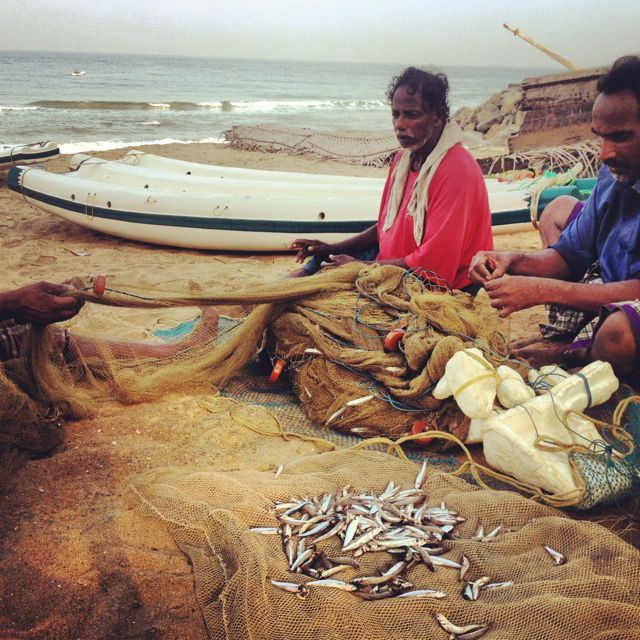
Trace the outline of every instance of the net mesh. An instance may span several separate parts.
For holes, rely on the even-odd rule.
[[[272,125],[243,126],[237,125],[225,132],[225,139],[232,148],[275,152],[280,151],[314,156],[323,159],[338,159],[347,162],[369,166],[385,166],[389,164],[390,157],[399,147],[393,132],[341,131],[321,131],[305,128],[282,128]]]
[[[435,618],[441,613],[454,624],[490,627],[486,637],[542,639],[557,637],[612,639],[636,638],[640,620],[636,585],[640,576],[640,553],[603,528],[592,523],[572,521],[551,508],[536,504],[513,493],[478,489],[451,475],[434,473],[423,484],[429,506],[444,504],[466,520],[456,528],[457,534],[443,543],[445,557],[459,562],[464,554],[471,564],[465,582],[488,576],[492,582],[513,583],[483,592],[476,602],[464,599],[458,570],[440,566],[433,573],[420,563],[405,575],[416,589],[433,589],[447,594],[441,599],[392,598],[367,602],[336,588],[310,587],[306,599],[274,587],[271,580],[301,583],[311,580],[302,574],[289,572],[280,536],[253,533],[251,527],[278,527],[273,503],[340,492],[347,484],[360,493],[381,493],[391,479],[400,487],[413,487],[419,466],[378,452],[345,450],[304,458],[288,463],[281,473],[247,471],[219,473],[214,470],[157,470],[133,479],[126,496],[133,507],[162,521],[191,560],[196,580],[196,595],[212,638],[380,638],[444,638],[448,635]],[[397,560],[384,550],[359,556],[360,569],[349,568],[338,576],[345,581],[386,571]],[[335,536],[317,544],[328,554],[346,555]],[[481,524],[486,532],[502,526],[499,533],[489,541],[474,539]],[[548,546],[564,555],[566,562],[557,566],[542,546]]]

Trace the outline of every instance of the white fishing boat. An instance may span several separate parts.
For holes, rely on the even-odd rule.
[[[86,73],[85,71],[78,68],[75,68],[72,72],[71,76],[81,76],[85,74]]]
[[[191,163],[135,152],[118,161],[109,161],[78,154],[71,159],[72,172],[62,174],[15,168],[9,172],[9,187],[32,204],[89,229],[133,240],[172,246],[206,250],[277,251],[287,250],[294,238],[311,237],[330,242],[338,241],[367,228],[375,223],[384,181],[380,178],[365,178],[312,174],[262,171]],[[516,185],[487,180],[495,232],[504,229],[530,228],[529,195],[525,182]],[[559,191],[580,194],[576,187],[567,187]]]
[[[35,163],[43,162],[59,155],[60,151],[58,145],[47,141],[27,144],[20,144],[10,145],[0,144],[0,171],[5,170],[14,165],[25,165]]]

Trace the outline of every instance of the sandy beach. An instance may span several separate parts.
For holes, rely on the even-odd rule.
[[[212,466],[219,470],[268,469],[291,458],[318,452],[315,445],[298,441],[283,441],[232,428],[223,405],[213,414],[201,397],[173,395],[155,403],[123,407],[111,402],[96,407],[96,416],[67,424],[65,444],[51,456],[30,461],[18,472],[9,490],[0,490],[0,640],[31,639],[178,638],[188,640],[208,637],[193,592],[192,568],[162,526],[131,511],[121,498],[128,477],[145,470],[165,466]],[[0,285],[1,290],[38,280],[61,281],[76,275],[106,273],[132,284],[163,288],[185,287],[192,280],[205,290],[222,282],[231,288],[280,278],[296,267],[291,254],[229,254],[156,247],[97,234],[27,205],[2,182],[0,189],[0,247],[3,257]],[[192,161],[266,169],[365,176],[385,176],[385,170],[289,155],[231,150],[215,143],[145,147],[145,151]],[[82,321],[103,329],[107,338],[148,339],[150,329],[180,320],[181,314],[85,309]],[[495,237],[497,249],[537,249],[538,235],[533,231]],[[510,322],[511,338],[527,334],[544,317],[542,308],[515,314]],[[61,157],[47,164],[50,171],[65,171],[69,157]],[[110,159],[122,156],[126,149],[95,154]]]

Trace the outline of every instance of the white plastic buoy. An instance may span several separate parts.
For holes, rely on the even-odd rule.
[[[455,353],[446,364],[445,373],[436,386],[433,392],[434,399],[445,399],[453,395],[461,411],[469,418],[485,418],[489,416],[492,410],[496,393],[497,381],[497,376],[494,368],[484,357],[479,349],[471,348]]]

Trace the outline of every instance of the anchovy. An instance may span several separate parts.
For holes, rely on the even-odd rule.
[[[307,587],[303,584],[299,584],[288,582],[277,581],[271,580],[271,584],[282,590],[294,593],[302,598],[306,597],[308,591]]]
[[[504,527],[501,523],[500,525],[493,530],[489,533],[484,536],[480,539],[484,542],[490,541],[490,540],[494,539],[498,532]]]
[[[305,537],[309,536],[314,535],[323,531],[332,524],[332,520],[326,520],[322,522],[319,522],[316,526],[309,530],[302,533],[298,533],[299,537]]]
[[[377,535],[381,532],[382,529],[378,527],[371,529],[354,540],[348,545],[343,547],[343,551],[347,551],[356,549],[363,546],[366,543],[370,541]]]
[[[445,566],[451,568],[460,569],[461,565],[455,561],[439,556],[432,556],[432,562],[436,565]]]
[[[314,552],[312,548],[305,550],[302,554],[298,555],[293,564],[291,565],[290,570],[291,572],[295,572],[300,566],[310,559]]]
[[[347,527],[344,538],[343,543],[343,548],[350,544],[354,537],[356,532],[360,525],[360,516],[358,516],[352,520]]]
[[[344,564],[359,569],[360,565],[357,561],[350,557],[336,556],[328,556],[327,559],[331,562],[335,564]]]
[[[325,424],[328,425],[331,423],[341,415],[344,413],[345,409],[344,407],[337,410],[327,419]]]
[[[377,592],[369,591],[356,591],[351,592],[356,596],[364,600],[369,600],[371,601],[385,599],[395,597],[396,594],[392,591]]]
[[[426,476],[427,466],[427,461],[425,460],[422,464],[421,468],[417,476],[415,481],[415,485],[416,489],[421,489],[424,482]]]
[[[276,466],[274,470],[274,479],[278,477],[282,472],[284,468],[284,464],[280,464]]]
[[[388,582],[401,573],[407,566],[407,561],[400,561],[394,565],[386,572],[379,576],[370,576],[354,578],[350,583],[355,584],[359,587],[362,586],[370,586],[382,584]]]
[[[408,591],[398,594],[397,598],[439,598],[437,599],[445,598],[447,594],[443,592],[430,589],[423,589],[419,590]]]
[[[372,394],[365,396],[351,400],[346,403],[346,406],[352,407],[355,406],[362,404],[371,400],[376,396]]]
[[[556,565],[561,565],[566,563],[566,559],[564,555],[548,546],[543,545],[543,547],[547,552],[553,559]]]
[[[483,625],[473,624],[462,626],[455,625],[446,618],[444,614],[439,613],[436,614],[436,618],[441,627],[447,632],[457,636],[477,631],[483,628]]]
[[[468,600],[474,601],[478,600],[481,591],[486,585],[490,583],[491,578],[484,576],[474,581],[471,581],[466,584],[463,590],[463,597]]]
[[[253,527],[249,530],[252,532],[264,535],[271,535],[280,533],[280,529],[275,527]]]
[[[340,520],[332,529],[315,539],[315,543],[328,539],[339,533],[346,525],[346,523],[344,520]]]
[[[463,580],[470,566],[470,563],[466,555],[463,555],[461,560],[461,564],[460,573],[458,578],[459,582]]]
[[[351,568],[351,566],[346,564],[339,564],[327,569],[321,571],[319,576],[323,579],[329,578],[329,577],[347,569]]]
[[[309,587],[313,586],[335,588],[346,591],[354,591],[357,589],[356,585],[339,580],[333,579],[321,579],[319,580],[315,580],[308,582],[305,586]]]
[[[515,583],[512,581],[503,581],[505,582],[491,583],[488,584],[483,587],[486,590],[496,589],[511,586]]]

